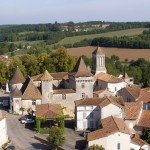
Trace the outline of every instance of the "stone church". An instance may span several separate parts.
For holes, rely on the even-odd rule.
[[[82,58],[80,57],[75,66],[72,72],[64,72],[50,73],[46,70],[43,74],[41,74],[31,77],[28,76],[27,79],[24,78],[19,68],[17,67],[13,77],[9,82],[10,91],[10,111],[17,113],[21,113],[19,108],[24,108],[26,113],[30,110],[36,111],[35,109],[35,105],[51,103],[54,104],[61,104],[63,111],[65,115],[74,116],[74,110],[75,108],[74,101],[80,99],[98,97],[110,95],[114,95],[122,88],[127,86],[130,82],[129,76],[128,79],[123,76],[119,78],[112,75],[108,74],[105,66],[105,54],[103,50],[98,46],[92,54],[92,63],[93,61],[92,69],[88,68]]]

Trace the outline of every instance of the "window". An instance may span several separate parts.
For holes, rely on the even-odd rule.
[[[85,98],[85,93],[82,93],[82,98]]]
[[[117,143],[117,150],[120,150],[120,143]]]
[[[115,86],[115,91],[117,91],[117,88]]]
[[[36,101],[32,101],[32,105],[36,105]]]
[[[83,90],[85,87],[85,83],[81,83],[83,84],[81,86]]]
[[[66,100],[66,94],[62,94],[62,99],[65,100]]]

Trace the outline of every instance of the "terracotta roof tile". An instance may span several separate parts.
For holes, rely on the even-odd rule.
[[[110,104],[114,104],[115,105],[118,107],[122,108],[124,106],[121,105],[111,98],[105,97],[107,98],[105,98],[100,102],[99,106],[102,108]]]
[[[22,97],[22,94],[20,90],[16,87],[10,94],[11,97]]]
[[[85,64],[85,63],[82,58],[83,57],[80,57],[77,62],[72,72],[73,73],[69,73],[72,75],[76,77],[92,77],[93,75],[88,69],[86,65]]]
[[[53,90],[53,94],[64,94],[75,93],[77,92],[71,89],[60,89],[58,90]]]
[[[119,104],[114,100],[110,98],[106,97],[102,98],[98,98],[96,97],[94,98],[89,98],[78,100],[75,101],[75,105],[77,106],[82,105],[80,106],[85,105],[96,105],[101,107],[102,108],[112,103],[113,104],[117,106],[122,108],[123,106]]]
[[[140,102],[126,102],[125,105],[125,119],[137,119],[142,108],[142,103]]]
[[[138,123],[138,126],[145,127],[146,127],[150,128],[150,110],[142,110],[142,113],[140,119]]]
[[[25,79],[19,68],[17,67],[12,79],[9,81],[9,83],[14,84],[20,83],[24,83],[25,81]]]
[[[150,145],[141,139],[135,136],[132,138],[131,137],[131,142],[137,144],[141,147],[145,145],[149,146]]]
[[[149,103],[150,101],[150,87],[146,88],[141,89],[139,99],[137,100],[142,101],[144,102],[142,103]]]
[[[94,79],[97,80],[97,79],[100,80],[107,82],[116,83],[123,82],[123,80],[119,78],[109,74],[101,72],[102,73],[98,73],[100,74],[95,75]]]
[[[57,104],[42,104],[40,105],[36,105],[36,117],[46,117],[48,119],[54,119],[59,115],[63,115],[61,108],[61,105]]]
[[[23,85],[21,89],[21,91],[23,95],[22,94],[22,99],[26,100],[30,100],[28,99],[32,100],[41,99],[42,98],[41,94],[39,90],[33,83],[32,79],[29,78],[31,77],[28,77]]]
[[[87,99],[76,100],[75,103],[76,106],[83,105],[100,105],[98,104],[102,101],[101,100],[100,98],[85,98]]]
[[[105,118],[101,120],[101,121],[103,128],[92,132],[88,134],[87,139],[87,141],[91,141],[95,139],[99,139],[100,138],[105,137],[116,132],[121,132],[126,134],[130,134],[129,130],[125,123],[122,119],[112,116]]]
[[[38,76],[40,77],[36,79],[40,81],[47,80],[52,80],[53,78],[49,73],[47,70],[40,76]]]

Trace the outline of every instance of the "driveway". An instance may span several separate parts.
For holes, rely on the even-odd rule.
[[[24,124],[20,124],[20,122],[18,120],[18,116],[15,116],[11,114],[8,114],[7,117],[8,134],[9,137],[12,142],[12,144],[15,148],[15,150],[48,150],[47,146],[46,146],[38,141],[39,140],[34,139],[34,134],[36,133],[26,128]]]

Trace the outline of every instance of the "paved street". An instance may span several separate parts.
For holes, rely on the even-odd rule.
[[[30,130],[25,128],[23,124],[20,124],[19,120],[18,122],[18,116],[13,116],[15,115],[8,114],[7,119],[8,131],[8,135],[12,142],[12,144],[15,148],[15,150],[48,150],[48,149],[45,145],[41,144],[38,140],[34,139],[34,134],[35,134],[34,132]]]

